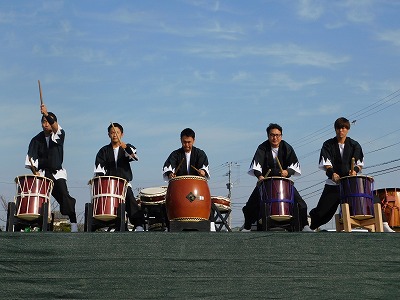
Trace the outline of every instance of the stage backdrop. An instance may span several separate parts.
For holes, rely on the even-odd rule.
[[[311,299],[398,299],[400,295],[400,250],[400,233],[293,233],[279,232],[223,233],[185,232],[173,233],[163,232],[89,233],[10,233],[0,232],[0,294],[2,299],[24,298],[29,299],[168,299]]]

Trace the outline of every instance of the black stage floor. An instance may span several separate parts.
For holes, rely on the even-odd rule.
[[[400,295],[400,233],[346,233],[324,232],[317,233],[287,232],[182,232],[68,233],[12,233],[0,232],[0,294],[2,299],[34,298],[51,299],[252,299],[398,299]]]

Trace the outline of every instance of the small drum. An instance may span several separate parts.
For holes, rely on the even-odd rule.
[[[50,199],[53,187],[53,181],[50,179],[45,177],[34,175],[23,175],[15,178],[17,189],[17,196],[15,197],[16,207],[16,216],[21,219],[24,219],[30,221],[37,219],[41,215],[42,207],[43,203],[48,203],[48,215],[51,220],[51,210]]]
[[[200,221],[209,219],[211,210],[211,199],[210,192],[207,181],[204,177],[187,175],[188,176],[180,176],[170,179],[166,196],[166,204],[168,219],[178,221]]]
[[[266,203],[266,215],[273,220],[278,221],[282,221],[289,220],[293,217],[294,199],[294,188],[293,181],[290,179],[282,177],[266,177],[259,186],[260,197],[261,201],[261,205]]]
[[[166,195],[167,191],[167,187],[165,186],[161,186],[163,187],[155,187],[145,188],[141,190],[139,194],[140,198],[140,201],[141,205],[157,205],[164,204],[165,202]]]
[[[225,197],[219,196],[211,196],[211,202],[214,203],[217,208],[220,212],[227,212],[231,210],[231,203],[230,199]]]
[[[109,176],[99,176],[90,180],[91,188],[91,193],[93,208],[93,218],[103,221],[109,221],[117,218],[118,214],[118,208],[120,203],[124,203],[126,195],[128,183],[125,179],[117,177]]]
[[[374,217],[374,205],[373,194],[374,188],[373,183],[374,181],[372,177],[360,175],[355,176],[347,176],[340,178],[340,200],[342,204],[347,203],[349,204],[350,216],[355,219],[360,220],[368,219]]]
[[[384,188],[382,189],[375,190],[375,193],[379,198],[382,204],[382,210],[386,217],[390,226],[395,227],[400,227],[400,188]]]

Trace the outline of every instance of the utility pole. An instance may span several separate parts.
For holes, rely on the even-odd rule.
[[[228,183],[226,184],[228,191],[228,196],[227,196],[230,200],[232,193],[232,189],[233,185],[232,180],[232,165],[235,164],[236,166],[240,166],[235,162],[236,163],[231,162],[227,162],[228,167],[228,171],[225,176],[228,176]]]

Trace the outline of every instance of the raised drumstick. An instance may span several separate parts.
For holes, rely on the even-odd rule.
[[[39,91],[40,95],[40,102],[42,106],[43,104],[42,92],[41,87],[40,80],[38,80]]]
[[[276,160],[279,167],[281,174],[283,171],[283,169],[280,162],[278,157],[276,157]]]
[[[181,166],[185,158],[184,156],[181,161],[175,170],[175,173],[176,175]]]

